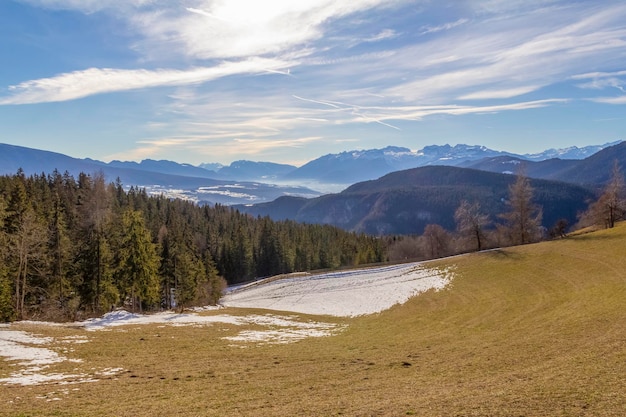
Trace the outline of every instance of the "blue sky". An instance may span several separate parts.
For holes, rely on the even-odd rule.
[[[626,139],[626,1],[493,0],[414,1],[372,0],[47,0],[1,0],[0,5],[0,142],[104,160],[166,159],[189,163],[218,162],[226,164],[239,159],[301,164],[328,153],[397,145],[415,150],[431,144],[478,144],[501,150],[528,154],[550,148],[598,144]]]

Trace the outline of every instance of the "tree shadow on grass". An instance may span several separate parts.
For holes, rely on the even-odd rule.
[[[493,249],[483,252],[492,257],[497,259],[518,260],[523,258],[522,254],[512,251],[504,249]]]
[[[599,233],[588,233],[572,237],[577,240],[586,241],[598,241],[619,240],[623,240],[624,236],[620,234],[616,234],[612,233],[611,234]]]

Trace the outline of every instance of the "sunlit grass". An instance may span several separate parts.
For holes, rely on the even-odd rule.
[[[54,364],[50,371],[85,374],[100,381],[70,385],[0,386],[0,414],[32,416],[49,415],[153,416],[158,415],[259,416],[330,415],[369,416],[375,415],[478,416],[623,416],[626,404],[626,226],[562,240],[453,258],[434,265],[454,266],[455,278],[447,290],[431,291],[380,314],[351,319],[301,316],[302,320],[310,319],[348,326],[333,337],[309,338],[293,344],[277,345],[235,342],[223,338],[259,326],[219,324],[197,327],[177,327],[158,325],[131,326],[93,332],[77,329],[15,324],[12,328],[54,337],[57,342],[70,335],[88,336],[88,344],[54,344],[53,349],[73,349],[63,355],[83,362]],[[209,314],[264,314],[268,312],[229,309]],[[9,363],[0,361],[0,378],[14,369]],[[116,375],[103,375],[103,369],[122,368]]]

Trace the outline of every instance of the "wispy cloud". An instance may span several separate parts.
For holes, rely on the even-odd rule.
[[[201,83],[236,74],[253,74],[262,73],[280,68],[288,67],[290,63],[270,59],[255,58],[237,62],[226,62],[213,67],[199,68],[184,70],[138,70],[104,69],[94,68],[62,74],[54,77],[23,82],[8,88],[9,96],[0,97],[0,105],[54,102],[72,100],[97,94],[115,92],[162,86],[172,86]]]
[[[618,97],[602,97],[590,99],[592,101],[599,103],[618,105],[621,105],[626,104],[626,96],[620,96]]]
[[[586,82],[577,84],[578,87],[584,89],[591,89],[600,90],[608,88],[614,88],[626,94],[626,81],[619,77],[626,77],[626,71],[618,71],[616,72],[598,72],[576,75],[570,78],[577,80],[590,80]]]
[[[521,86],[519,87],[506,89],[494,90],[483,90],[463,95],[458,98],[461,100],[472,100],[495,99],[500,99],[516,97],[522,95],[529,93],[538,89],[538,86]]]
[[[398,33],[392,29],[384,29],[379,33],[371,37],[365,39],[364,41],[367,42],[376,42],[397,37]]]
[[[98,94],[169,86],[160,97],[158,108],[143,128],[149,140],[138,142],[133,155],[149,157],[181,149],[193,149],[196,154],[209,150],[207,155],[269,155],[283,147],[306,146],[351,138],[353,126],[383,137],[416,128],[410,123],[432,117],[520,111],[567,104],[574,100],[594,100],[601,103],[624,104],[623,63],[626,59],[626,4],[620,1],[594,2],[573,2],[553,0],[470,0],[440,6],[408,0],[357,0],[349,2],[330,0],[219,1],[209,0],[171,1],[167,0],[19,0],[37,6],[103,14],[125,25],[133,40],[127,47],[136,53],[137,60],[124,62],[121,68],[80,68],[56,75],[18,83],[0,90],[0,105],[67,101]],[[396,14],[384,15],[388,8]]]
[[[462,25],[470,21],[466,18],[461,18],[454,22],[451,22],[436,26],[425,26],[421,28],[421,33],[422,35],[444,31],[449,30]]]
[[[506,95],[532,88],[536,89],[566,80],[588,66],[588,62],[601,60],[608,54],[622,58],[626,57],[626,50],[616,39],[626,39],[626,28],[622,23],[626,13],[625,5],[595,10],[561,9],[558,21],[546,11],[536,12],[517,20],[495,21],[487,30],[479,31],[480,22],[472,23],[471,33],[479,33],[479,36],[467,36],[466,32],[437,38],[432,41],[408,47],[397,53],[387,65],[393,68],[408,69],[413,67],[420,75],[386,88],[384,94],[402,98],[407,101],[446,100],[455,97],[487,97],[490,91],[502,92],[492,98]]]
[[[275,151],[283,151],[287,148],[301,148],[312,143],[327,141],[321,137],[299,137],[287,139],[275,139],[269,140],[265,139],[237,138],[232,138],[225,141],[216,141],[212,135],[196,135],[198,136],[170,137],[139,141],[135,148],[106,156],[105,160],[142,160],[166,153],[171,154],[178,151],[191,152],[208,160],[214,160],[216,155],[228,159],[236,159],[242,155],[248,155],[256,157],[270,155]],[[295,163],[300,161],[290,161]]]

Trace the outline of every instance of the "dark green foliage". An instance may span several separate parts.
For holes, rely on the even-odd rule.
[[[299,224],[293,221],[273,221],[268,218],[254,217],[224,206],[199,206],[191,202],[147,195],[145,190],[132,187],[126,192],[121,183],[106,184],[102,174],[82,174],[76,179],[66,173],[62,174],[25,176],[21,173],[0,177],[0,321],[31,317],[73,320],[85,315],[100,314],[112,308],[125,305],[131,308],[154,309],[216,304],[226,284],[242,282],[261,276],[386,261],[385,245],[378,238],[346,232],[331,226]]]
[[[132,306],[133,310],[138,306],[141,310],[144,305],[151,307],[158,303],[159,297],[158,265],[159,261],[155,245],[152,241],[149,230],[145,227],[142,211],[127,209],[122,216],[123,233],[120,243],[118,254],[117,281]]]

